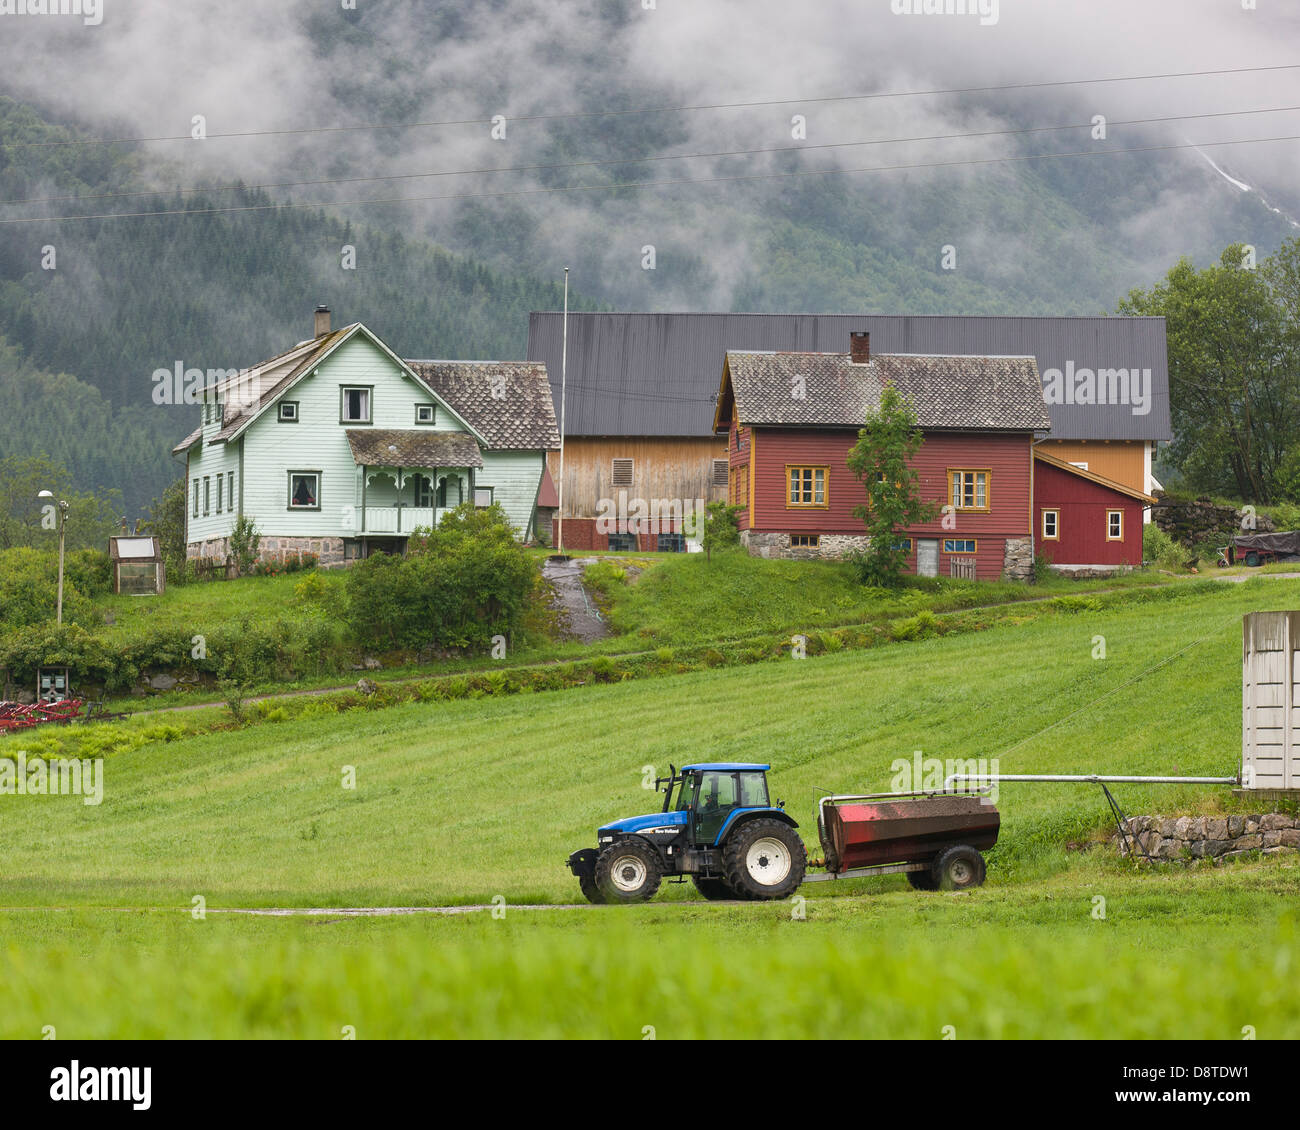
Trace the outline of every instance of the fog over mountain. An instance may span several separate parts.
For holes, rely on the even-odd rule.
[[[1236,240],[1268,253],[1297,229],[1297,141],[1300,130],[1300,69],[1250,70],[1299,63],[1300,8],[1219,0],[1001,0],[962,14],[903,14],[946,5],[898,0],[572,0],[563,4],[300,0],[216,4],[194,0],[104,0],[99,24],[74,15],[0,15],[0,92],[41,119],[98,139],[170,138],[114,145],[13,145],[15,125],[0,133],[1,219],[204,208],[205,215],[0,225],[0,284],[23,311],[0,313],[0,329],[42,366],[68,370],[124,405],[142,396],[141,373],[201,354],[222,367],[248,363],[302,327],[310,302],[322,297],[422,355],[521,354],[527,304],[550,304],[565,264],[582,299],[624,309],[722,309],[985,313],[1088,313],[1109,310],[1130,287],[1151,285],[1183,254],[1205,263]],[[437,247],[495,273],[490,289],[465,277],[456,289],[415,264]],[[141,341],[102,357],[103,344],[62,328],[91,314],[107,329],[139,322]],[[359,269],[343,272],[333,220],[346,221]],[[328,204],[323,228],[315,211],[273,212],[271,202]],[[45,245],[59,247],[61,279],[35,266]],[[443,320],[398,306],[416,293]],[[1142,80],[1134,76],[1229,70],[1242,72]],[[255,268],[232,261],[265,253],[278,265]],[[482,329],[457,335],[472,308]],[[97,200],[45,200],[74,192]]]

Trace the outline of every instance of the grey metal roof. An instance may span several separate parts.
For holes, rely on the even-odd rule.
[[[559,435],[545,366],[539,363],[512,361],[407,360],[407,365],[446,403],[486,440],[489,448],[503,450],[554,450],[559,448]]]
[[[873,354],[868,363],[853,363],[848,353],[730,352],[725,356],[741,424],[860,428],[867,412],[877,410],[883,385],[890,382],[911,402],[921,428],[1036,432],[1050,425],[1033,357],[939,356]]]
[[[1034,356],[1040,375],[1112,368],[1150,370],[1147,411],[1139,404],[1048,403],[1053,439],[1170,439],[1165,319],[1140,317],[998,317],[814,314],[570,313],[565,421],[565,435],[658,436],[703,436],[711,434],[714,406],[727,350],[838,353],[848,350],[850,331],[868,331],[873,353],[904,354]],[[557,411],[560,405],[562,313],[537,311],[530,316],[528,358],[546,364]]]

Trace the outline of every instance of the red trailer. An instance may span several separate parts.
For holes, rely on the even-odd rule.
[[[977,793],[941,794],[889,794],[823,797],[819,802],[817,826],[824,855],[825,871],[806,873],[805,882],[905,872],[912,886],[918,889],[960,889],[981,885],[986,875],[982,853],[995,846],[1000,828],[1000,814],[988,796]]]

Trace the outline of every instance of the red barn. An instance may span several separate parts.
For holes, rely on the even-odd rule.
[[[1143,556],[1144,509],[1156,501],[1152,496],[1036,449],[1034,484],[1035,536],[1036,551],[1063,572],[1111,572],[1118,566],[1140,566]]]
[[[872,356],[867,333],[852,333],[848,353],[727,352],[713,428],[729,440],[729,502],[740,507],[741,539],[751,553],[767,557],[839,557],[867,543],[862,522],[852,511],[865,501],[865,489],[845,463],[868,411],[876,409],[884,383],[894,384],[915,409],[925,439],[915,461],[921,495],[943,509],[942,516],[899,533],[908,543],[910,568],[923,575],[1026,579],[1032,574],[1034,439],[1051,426],[1034,358],[895,354]]]

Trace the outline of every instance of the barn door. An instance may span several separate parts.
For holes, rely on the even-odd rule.
[[[937,539],[917,539],[917,573],[919,576],[938,577],[938,548],[939,544]]]

